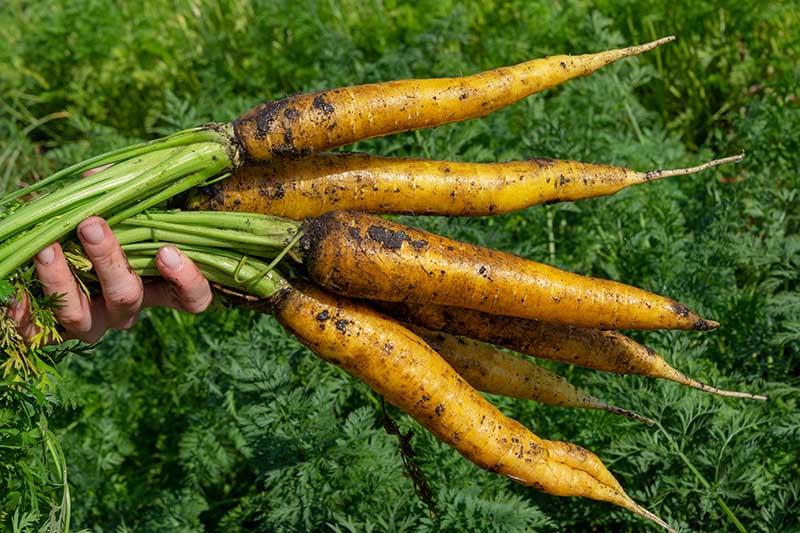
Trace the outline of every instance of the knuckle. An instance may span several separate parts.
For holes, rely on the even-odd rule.
[[[105,296],[106,301],[109,307],[116,308],[137,308],[140,306],[143,294],[141,283],[133,286],[127,286],[118,290],[108,292]]]
[[[91,320],[89,314],[82,311],[66,311],[59,315],[58,319],[60,324],[68,331],[79,334],[83,334],[88,333],[91,328]]]
[[[173,285],[181,292],[185,292],[190,290],[194,287],[196,287],[205,281],[202,275],[195,267],[190,268],[183,268],[172,276],[170,280]]]
[[[116,255],[114,252],[113,248],[108,248],[104,247],[99,250],[95,250],[90,255],[87,250],[87,254],[96,270],[105,271],[112,269],[116,264]]]

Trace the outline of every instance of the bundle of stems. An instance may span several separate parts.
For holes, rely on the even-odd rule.
[[[146,213],[125,220],[115,227],[114,232],[128,258],[131,267],[141,276],[159,276],[155,263],[155,255],[161,247],[170,244],[179,247],[184,254],[195,262],[203,274],[213,283],[259,298],[270,298],[288,284],[277,268],[285,256],[301,261],[294,248],[302,235],[300,223],[266,215],[255,215],[221,212],[195,212],[167,211]]]
[[[7,278],[43,248],[70,235],[81,221],[90,216],[96,215],[106,217],[111,225],[159,204],[194,187],[225,177],[235,152],[230,145],[229,137],[216,128],[204,127],[185,131],[166,138],[129,147],[93,158],[65,169],[27,188],[17,190],[0,199],[0,208],[5,208],[0,225],[0,281]],[[92,168],[111,165],[83,179],[81,175]],[[21,203],[21,198],[40,192],[45,193]]]

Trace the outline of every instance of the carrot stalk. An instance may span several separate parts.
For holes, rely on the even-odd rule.
[[[673,35],[646,44],[585,55],[558,55],[462,77],[394,81],[333,89],[314,93],[297,95],[259,105],[234,122],[235,135],[248,159],[267,160],[282,154],[304,154],[349,144],[364,139],[435,126],[484,116],[529,96],[577,77],[587,76],[598,69],[625,57],[637,55],[675,39]]]
[[[515,351],[536,357],[617,374],[639,375],[673,381],[692,388],[722,396],[762,400],[766,400],[767,396],[724,390],[704,384],[686,376],[669,365],[659,354],[618,332],[576,327],[490,314],[462,308],[402,303],[372,302],[379,310],[402,321],[414,323],[429,329],[464,336],[508,348]]]
[[[63,207],[64,211],[47,219],[31,230],[26,223],[18,223],[13,215],[4,220],[9,222],[6,234],[16,237],[0,243],[0,280],[8,276],[46,246],[69,235],[82,220],[92,215],[109,216],[117,210],[126,209],[131,215],[149,207],[149,197],[142,198],[142,193],[148,191],[154,194],[168,187],[179,193],[199,184],[220,171],[226,163],[227,153],[224,145],[216,142],[197,143],[179,148],[174,152],[167,150],[161,151],[166,155],[154,166],[150,166],[140,174],[135,187],[119,186],[89,201],[81,201]],[[35,204],[46,210],[48,204],[46,195]],[[105,172],[115,172],[115,166]],[[24,232],[31,231],[33,235]]]
[[[573,386],[564,378],[530,361],[506,353],[491,345],[470,339],[456,336],[441,332],[435,332],[419,326],[406,325],[406,327],[422,338],[474,387],[482,392],[516,398],[536,401],[540,403],[562,407],[595,409],[609,412],[651,425],[654,421],[631,411],[610,405]]]
[[[186,204],[188,208],[264,213],[299,220],[337,210],[355,210],[373,213],[394,213],[457,216],[477,216],[501,214],[545,203],[585,199],[609,195],[629,186],[667,177],[686,175],[723,164],[740,161],[743,155],[714,160],[689,168],[640,172],[623,167],[558,160],[538,159],[500,163],[471,163],[404,158],[377,157],[358,153],[320,153],[300,157],[277,157],[266,163],[241,166],[231,178],[191,192]]]
[[[536,319],[585,327],[601,328],[710,330],[718,327],[718,323],[703,319],[683,305],[671,299],[613,281],[585,277],[508,254],[452,240],[367,214],[346,212],[333,212],[311,220],[303,226],[305,234],[301,243],[307,272],[314,281],[341,295],[387,301],[400,301],[458,306],[496,314]]]

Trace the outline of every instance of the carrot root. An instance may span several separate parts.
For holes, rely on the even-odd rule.
[[[563,377],[525,358],[507,353],[492,345],[475,340],[425,328],[404,322],[404,326],[422,338],[432,348],[437,352],[463,377],[475,388],[486,393],[532,401],[544,404],[567,408],[580,408],[601,410],[625,416],[634,420],[651,424],[653,421],[631,411],[610,405],[571,384]]]
[[[650,181],[670,177],[687,175],[703,171],[703,170],[730,163],[737,163],[741,161],[745,158],[745,153],[713,160],[707,162],[696,166],[676,169],[668,169],[649,171],[641,174],[643,181]]]
[[[272,298],[265,309],[273,313],[279,322],[321,358],[342,368],[363,381],[388,401],[405,412],[476,465],[547,493],[562,496],[580,496],[608,502],[633,510],[635,505],[597,456],[577,445],[541,439],[518,422],[505,416],[456,373],[438,354],[419,337],[396,322],[363,304],[330,295],[311,285],[299,284],[294,287],[288,286]]]
[[[689,174],[742,159],[742,155],[713,160],[693,167],[639,172],[623,167],[566,160],[535,159],[494,163],[475,163],[375,156],[358,153],[331,153],[327,152],[298,157],[276,157],[266,163],[243,165],[231,178],[194,191],[185,199],[189,209],[207,209],[262,213],[300,220],[338,210],[354,210],[372,213],[396,213],[453,216],[481,216],[502,214],[546,203],[581,200],[611,195],[625,188],[658,179]]]
[[[387,301],[460,306],[490,313],[592,328],[613,329],[684,329],[707,330],[717,326],[716,322],[705,320],[675,300],[614,281],[582,276],[509,254],[453,240],[364,213],[334,212],[309,220],[304,226],[305,234],[301,243],[304,264],[310,277],[319,284],[345,296]]]
[[[639,414],[633,411],[608,404],[599,400],[596,409],[603,410],[618,415],[623,416],[635,421],[651,426],[655,425],[656,421],[652,419]]]
[[[666,378],[695,389],[714,394],[719,396],[764,401],[768,400],[768,396],[738,391],[733,391],[721,389],[701,382],[691,378],[681,373],[676,371],[676,375],[672,377]]]
[[[671,36],[636,46],[584,55],[557,55],[461,77],[403,80],[341,88],[293,96],[259,105],[234,121],[235,136],[242,148],[245,159],[267,161],[280,154],[305,154],[345,145],[364,139],[435,126],[484,116],[529,96],[577,77],[586,76],[600,68],[621,59],[646,52],[675,38]]]
[[[667,522],[645,508],[628,498],[629,504],[625,507],[629,510],[657,524],[666,530],[672,533],[677,533],[675,529],[670,526]]]
[[[426,304],[373,302],[380,310],[400,320],[420,325],[431,330],[442,331],[501,346],[531,356],[617,374],[635,375],[668,380],[702,391],[722,396],[766,401],[767,396],[720,389],[697,381],[676,370],[659,354],[618,332],[575,327],[497,315],[463,308]],[[649,424],[653,421],[634,413],[633,418]]]

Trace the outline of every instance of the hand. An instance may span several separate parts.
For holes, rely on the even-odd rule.
[[[56,243],[42,250],[34,259],[36,272],[46,295],[62,294],[62,305],[54,311],[56,318],[65,330],[63,337],[77,339],[90,343],[98,341],[108,329],[128,329],[135,323],[140,310],[145,307],[166,306],[194,313],[202,312],[211,304],[212,296],[209,284],[197,267],[174,246],[166,246],[160,249],[156,257],[156,265],[164,279],[144,284],[139,276],[133,272],[122,249],[107,223],[100,217],[91,217],[80,224],[77,229],[78,238],[92,263],[103,293],[91,299],[81,290],[68,265],[60,245]],[[17,322],[20,333],[28,342],[38,331],[32,320],[27,299],[9,306],[8,313]]]

